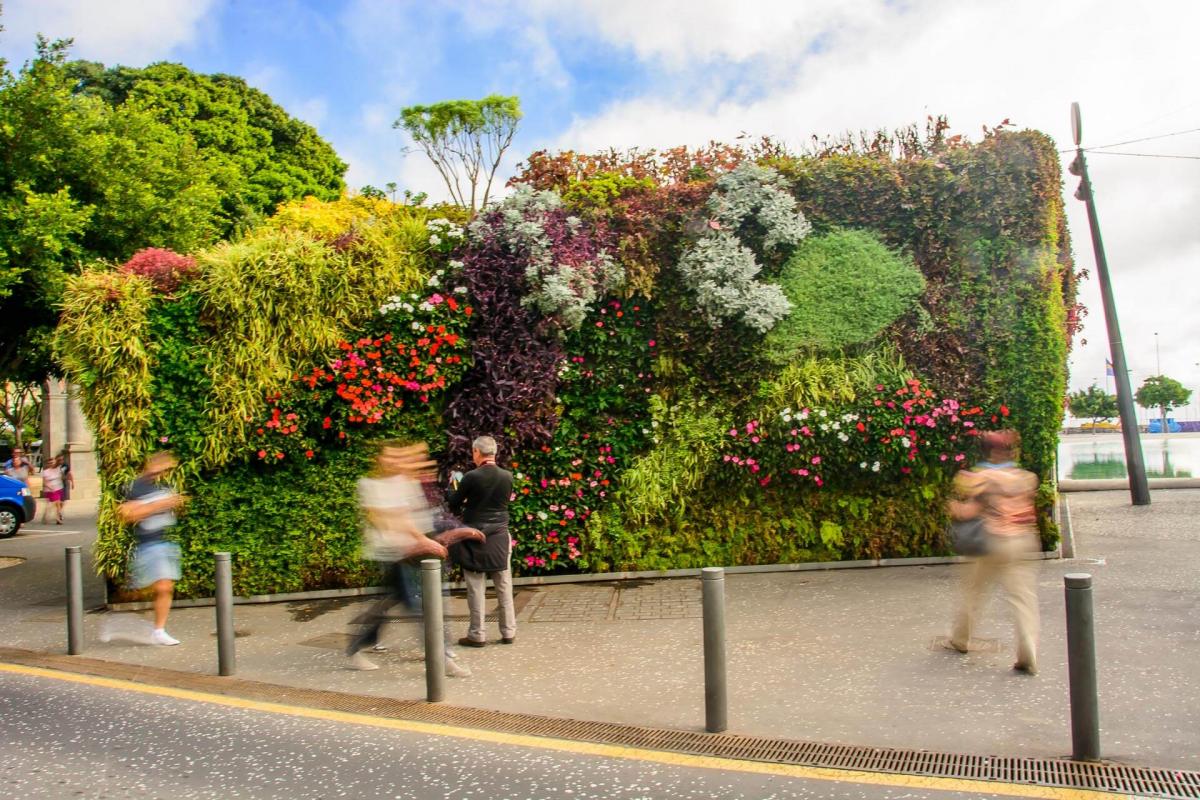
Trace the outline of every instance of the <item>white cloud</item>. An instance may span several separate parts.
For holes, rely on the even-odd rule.
[[[524,4],[531,15],[544,17],[575,31],[597,35],[615,45],[630,48],[641,60],[660,60],[668,66],[682,67],[717,58],[740,62],[760,56],[803,52],[832,34],[846,35],[861,25],[874,25],[896,14],[895,5],[879,0],[766,0],[736,5],[725,0],[581,0],[569,4],[554,0],[529,0]]]
[[[73,56],[106,63],[142,66],[153,61],[167,59],[179,48],[195,41],[201,33],[202,25],[220,0],[30,0],[5,0],[0,21],[4,26],[5,48],[11,52],[30,52],[34,38],[39,32],[50,38],[75,38]]]

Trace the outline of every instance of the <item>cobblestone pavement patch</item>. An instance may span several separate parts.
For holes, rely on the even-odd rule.
[[[633,583],[626,585],[616,585],[555,587],[553,591],[545,591],[529,619],[533,622],[601,622],[625,620],[653,620],[687,618],[698,618],[702,616],[701,589],[694,580],[680,581],[665,580],[646,583]]]

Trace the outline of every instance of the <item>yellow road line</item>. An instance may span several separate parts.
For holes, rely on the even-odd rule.
[[[964,779],[873,772],[746,761],[508,733],[414,721],[375,717],[340,711],[279,704],[175,688],[143,684],[122,680],[5,663],[0,663],[0,671],[243,709],[321,720],[347,723],[435,736],[445,736],[503,745],[517,746],[585,755],[633,760],[678,766],[767,775],[790,778],[946,791],[969,792],[1028,798],[1049,798],[1053,800],[1113,800],[1117,795],[1100,791]]]

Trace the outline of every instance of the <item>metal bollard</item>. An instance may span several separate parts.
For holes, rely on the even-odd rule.
[[[67,604],[67,654],[78,655],[83,651],[83,598],[81,552],[81,546],[65,547]]]
[[[724,593],[724,569],[717,567],[702,568],[703,644],[704,648],[706,732],[721,733],[727,729],[727,696],[726,671]]]
[[[440,559],[429,558],[421,561],[422,598],[427,702],[441,702],[444,698],[445,672],[445,644],[443,639],[442,564]]]
[[[227,552],[218,552],[214,554],[215,568],[215,594],[219,676],[232,676],[236,671],[235,632],[233,614],[233,602],[231,564],[231,555]]]
[[[1094,619],[1092,596],[1092,576],[1088,574],[1068,574],[1064,576],[1066,609],[1069,682],[1073,759],[1077,761],[1098,761],[1100,757],[1098,688],[1095,655]]]

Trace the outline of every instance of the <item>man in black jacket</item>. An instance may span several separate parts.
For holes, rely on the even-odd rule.
[[[497,443],[491,436],[480,436],[472,442],[472,455],[476,468],[465,475],[457,485],[452,485],[446,497],[450,510],[461,517],[464,525],[483,531],[486,538],[484,542],[464,541],[450,548],[451,558],[462,567],[466,585],[470,620],[467,636],[458,641],[463,646],[482,647],[486,644],[485,617],[485,583],[488,576],[492,579],[498,600],[501,644],[514,644],[516,631],[510,559],[511,555],[508,509],[513,483],[512,473],[496,466]]]

